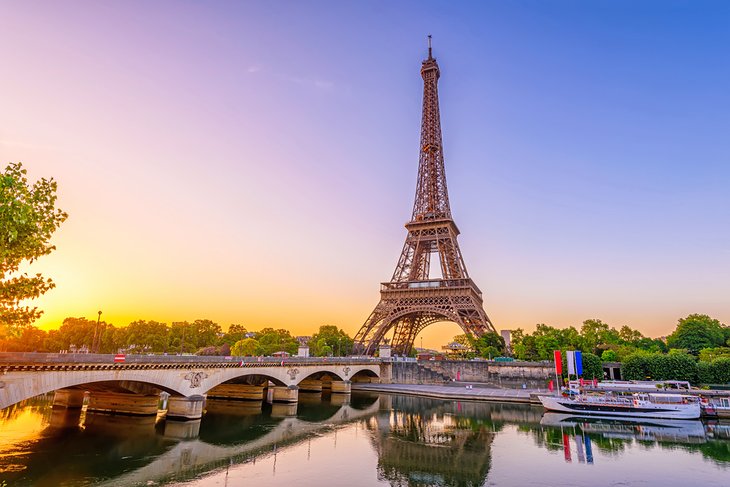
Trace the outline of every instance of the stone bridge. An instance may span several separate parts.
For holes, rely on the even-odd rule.
[[[389,382],[391,375],[391,365],[389,361],[371,358],[282,358],[129,355],[0,353],[0,409],[38,395],[55,391],[54,407],[80,408],[87,393],[89,410],[136,415],[156,415],[161,392],[169,393],[167,417],[183,419],[195,419],[201,417],[205,396],[225,399],[262,400],[267,396],[271,402],[297,403],[299,390],[318,392],[328,388],[334,393],[349,393],[351,382]]]

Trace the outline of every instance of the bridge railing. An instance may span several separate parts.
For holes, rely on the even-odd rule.
[[[380,363],[382,359],[370,357],[298,357],[294,356],[285,358],[277,357],[246,357],[224,356],[174,355],[140,355],[130,354],[122,356],[124,363],[145,363],[149,364],[180,363],[199,363],[222,364],[239,363],[254,364],[258,363],[265,364],[274,364],[309,363],[313,364],[334,363],[360,363],[367,362]],[[120,355],[110,354],[47,353],[23,352],[0,352],[0,363],[16,364],[21,363],[78,363],[99,364],[114,363],[119,361]]]

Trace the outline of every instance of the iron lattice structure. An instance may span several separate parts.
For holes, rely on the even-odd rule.
[[[457,240],[459,231],[452,218],[445,175],[437,84],[441,72],[432,53],[429,36],[428,59],[422,62],[421,75],[424,82],[419,169],[414,206],[411,221],[405,225],[408,232],[404,246],[391,280],[381,284],[381,300],[355,336],[356,352],[372,355],[389,332],[394,329],[391,347],[395,353],[409,354],[417,336],[426,326],[441,321],[456,322],[469,335],[478,337],[490,331],[496,331],[483,308],[482,293],[469,276]],[[439,258],[441,278],[430,278],[431,256],[437,253]]]

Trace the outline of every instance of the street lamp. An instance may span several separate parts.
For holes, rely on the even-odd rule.
[[[100,319],[100,317],[102,313],[102,311],[98,311],[97,323],[96,324],[94,332],[94,337],[92,343],[92,353],[98,353],[99,343],[101,341],[101,337],[97,336],[99,327]]]

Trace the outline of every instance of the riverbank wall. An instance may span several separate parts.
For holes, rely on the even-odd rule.
[[[442,384],[446,382],[463,382],[487,384],[497,388],[545,388],[549,380],[555,377],[552,363],[518,362],[466,361],[394,361],[393,365],[392,382],[403,384]]]

